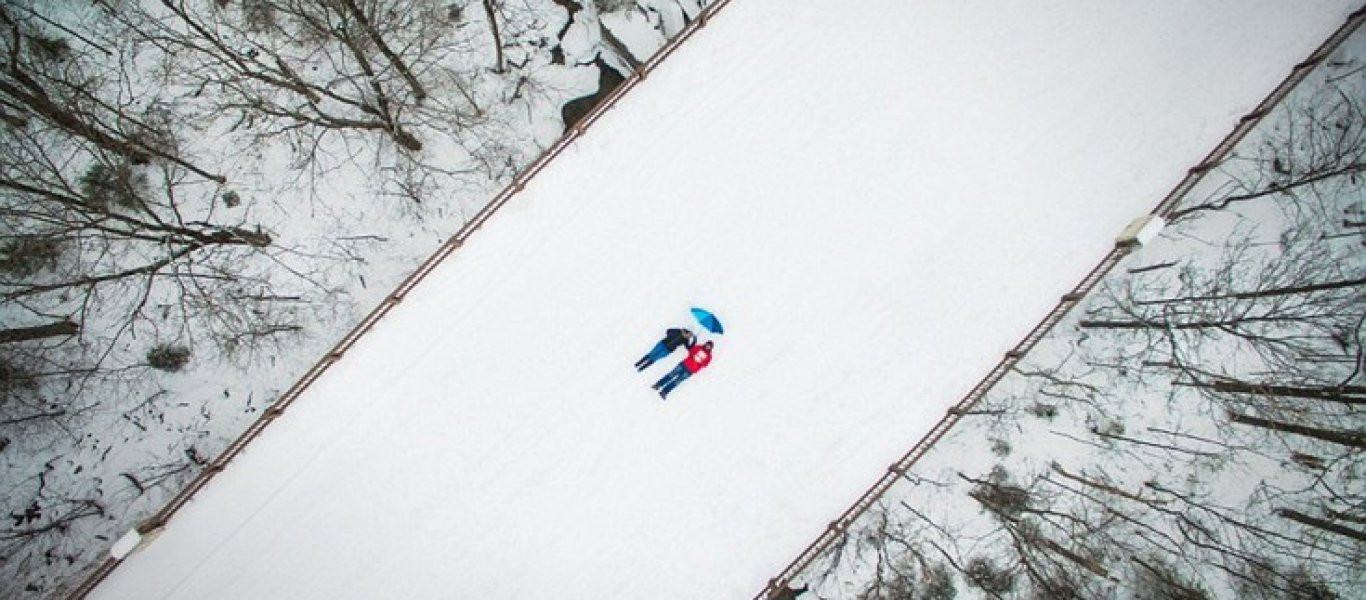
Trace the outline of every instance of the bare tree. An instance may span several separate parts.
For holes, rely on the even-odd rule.
[[[1162,240],[1143,251],[1149,261],[1109,275],[1069,323],[1033,349],[969,414],[937,444],[952,446],[952,456],[926,453],[915,468],[953,474],[934,486],[909,471],[869,512],[839,532],[838,543],[802,575],[852,582],[872,598],[910,597],[917,558],[940,558],[958,582],[987,598],[1135,598],[1202,600],[1234,593],[1246,598],[1344,598],[1366,586],[1359,566],[1366,557],[1366,499],[1359,484],[1366,442],[1363,334],[1366,321],[1366,188],[1361,171],[1366,152],[1366,73],[1351,57],[1334,60],[1245,143],[1195,195],[1175,210]],[[1037,435],[1084,450],[1054,453],[1043,444],[1013,442]],[[904,576],[892,557],[911,557]],[[975,477],[965,460],[990,472]]]
[[[1170,440],[1158,443],[1094,432],[1108,443],[1142,443],[1150,456],[1181,452],[1212,458],[1207,469],[1195,469],[1191,477],[1218,478],[1221,466],[1280,462],[1285,473],[1264,473],[1243,506],[1229,506],[1211,491],[1158,477],[1146,482],[1147,493],[1125,492],[1098,480],[1060,470],[1056,482],[1105,497],[1109,506],[1124,505],[1135,523],[1167,524],[1154,530],[1179,533],[1173,540],[1153,536],[1153,548],[1135,548],[1135,556],[1166,557],[1169,565],[1197,558],[1239,584],[1291,594],[1298,576],[1306,573],[1327,590],[1352,588],[1351,577],[1321,575],[1349,572],[1362,555],[1360,519],[1366,500],[1351,482],[1362,465],[1366,426],[1362,419],[1363,325],[1366,320],[1366,263],[1361,260],[1362,235],[1351,219],[1365,189],[1360,174],[1366,154],[1366,121],[1363,117],[1360,69],[1338,78],[1325,75],[1322,86],[1301,95],[1263,132],[1252,153],[1244,151],[1224,166],[1225,181],[1205,197],[1173,211],[1172,238],[1210,242],[1196,231],[1228,232],[1221,253],[1192,253],[1158,268],[1133,270],[1108,285],[1079,322],[1092,349],[1105,349],[1091,363],[1153,388],[1170,384],[1169,400],[1178,412],[1206,412],[1219,428],[1215,434],[1196,435],[1178,428],[1158,431]],[[1151,562],[1137,572],[1151,578],[1165,570]],[[1168,577],[1193,590],[1198,582]],[[1184,450],[1182,442],[1194,443],[1205,450]]]
[[[215,198],[225,180],[186,156],[172,132],[173,123],[156,103],[144,104],[125,94],[126,73],[118,45],[93,42],[92,31],[75,39],[57,18],[42,15],[42,6],[13,3],[0,8],[5,69],[0,74],[0,103],[7,116],[0,132],[0,296],[7,312],[0,348],[7,369],[17,375],[0,400],[0,415],[6,424],[30,426],[44,418],[69,417],[79,413],[82,380],[134,366],[124,357],[110,357],[122,340],[177,315],[186,320],[206,313],[193,305],[203,294],[183,293],[189,285],[201,291],[240,280],[240,257],[273,246],[272,235],[258,227],[223,219],[215,211]],[[260,309],[240,302],[226,311],[247,316]],[[47,400],[59,397],[70,399],[64,404]],[[244,328],[262,329],[255,321]]]
[[[375,0],[153,0],[147,3],[98,0],[77,6],[14,0],[0,4],[0,331],[0,448],[41,465],[47,458],[74,455],[85,461],[56,470],[28,463],[6,472],[28,478],[6,496],[5,506],[20,522],[0,532],[3,569],[47,590],[54,574],[43,562],[79,563],[100,550],[87,534],[126,516],[127,503],[160,486],[174,488],[204,465],[215,444],[192,445],[201,431],[171,430],[186,452],[151,466],[103,464],[119,438],[181,426],[166,415],[193,404],[159,387],[173,373],[215,361],[244,366],[267,360],[303,336],[312,319],[345,303],[341,275],[355,279],[365,238],[302,239],[284,223],[328,209],[317,182],[341,173],[374,183],[377,203],[396,197],[417,217],[464,211],[441,204],[455,183],[479,190],[512,177],[538,149],[527,127],[533,111],[567,95],[534,77],[535,68],[551,63],[545,7],[533,1],[499,8],[504,73],[494,72],[483,21],[467,19],[466,2]],[[261,153],[289,154],[280,188],[252,181]],[[297,190],[307,214],[284,201]]]

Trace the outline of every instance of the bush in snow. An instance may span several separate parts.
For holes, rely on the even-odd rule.
[[[15,393],[22,390],[33,390],[36,386],[35,377],[31,370],[23,365],[17,363],[10,357],[0,354],[0,399],[8,400]]]
[[[993,454],[999,457],[1003,458],[1007,456],[1011,453],[1012,447],[1010,443],[1006,440],[1001,438],[992,438],[990,449]]]
[[[1156,557],[1139,558],[1134,556],[1132,561],[1135,566],[1133,589],[1134,600],[1210,600],[1211,596],[1196,583],[1189,580]]]
[[[71,48],[65,40],[44,35],[33,35],[26,38],[25,48],[36,61],[62,62],[71,56]]]
[[[1015,575],[1007,569],[1001,567],[988,558],[979,556],[971,559],[964,565],[964,574],[969,584],[991,595],[999,595],[1012,591],[1015,586]]]
[[[19,237],[4,244],[0,249],[0,272],[19,278],[28,278],[43,270],[54,267],[60,251],[58,242],[52,239],[37,237]]]
[[[953,600],[956,596],[957,590],[954,585],[954,581],[947,568],[942,565],[935,565],[925,570],[922,576],[922,580],[917,599],[924,600]]]
[[[1031,498],[1028,490],[1008,482],[1009,477],[1003,468],[997,465],[985,480],[960,476],[975,485],[968,495],[1001,520],[1015,520],[1026,510],[1030,508]]]
[[[96,162],[80,177],[78,183],[82,194],[88,204],[95,208],[106,209],[115,206],[133,209],[141,207],[142,202],[138,194],[145,185],[145,176],[135,172],[129,163],[122,163],[112,166]]]
[[[629,9],[635,5],[635,0],[593,0],[594,6],[599,13],[607,13]]]
[[[877,577],[868,587],[853,597],[859,600],[952,600],[958,595],[953,578],[946,565],[930,563],[912,552],[897,558],[895,566],[890,565],[884,576]]]
[[[255,33],[268,32],[279,26],[274,7],[266,0],[244,0],[240,5],[241,18],[248,31]]]
[[[224,207],[233,208],[239,206],[241,203],[241,196],[235,191],[226,191],[221,197]]]
[[[1036,402],[1027,409],[1030,414],[1041,419],[1050,420],[1057,416],[1057,407],[1054,405]]]
[[[146,358],[148,366],[162,371],[173,372],[179,371],[188,363],[191,353],[189,349],[184,347],[166,344],[158,344],[148,351]]]
[[[1263,565],[1248,565],[1240,574],[1234,588],[1238,597],[1244,600],[1340,600],[1344,597],[1336,593],[1319,577],[1302,567],[1292,567],[1274,562],[1269,562]]]

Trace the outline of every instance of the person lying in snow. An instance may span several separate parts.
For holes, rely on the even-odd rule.
[[[641,371],[653,364],[658,360],[667,356],[681,345],[691,350],[695,343],[695,337],[692,331],[685,328],[671,328],[666,331],[665,337],[658,342],[648,353],[635,363],[636,370]]]
[[[712,357],[713,342],[708,340],[705,344],[691,348],[687,357],[672,370],[651,387],[660,393],[661,398],[666,398],[670,392],[685,380],[708,365]]]

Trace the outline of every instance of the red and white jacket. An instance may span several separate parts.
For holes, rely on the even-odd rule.
[[[708,365],[712,357],[712,352],[703,345],[699,345],[692,348],[682,364],[690,373],[696,373]]]

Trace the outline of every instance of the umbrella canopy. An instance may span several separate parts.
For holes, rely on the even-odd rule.
[[[715,315],[708,311],[700,308],[692,307],[691,313],[701,325],[709,331],[715,334],[723,334],[724,332],[722,325]]]

